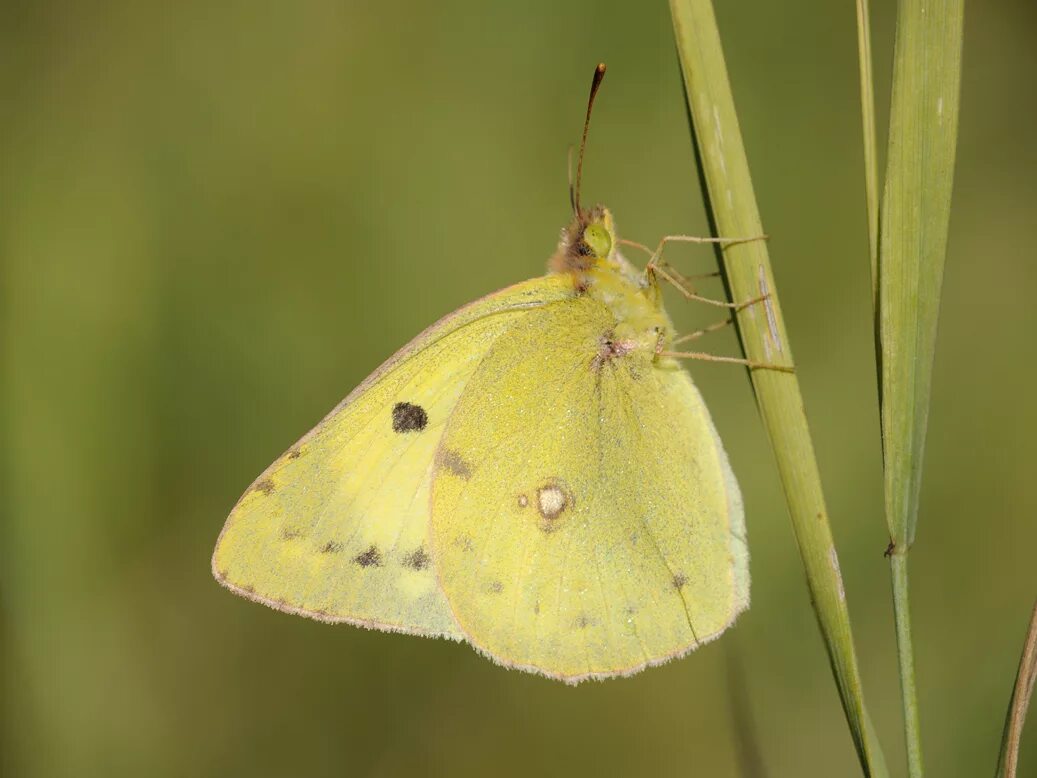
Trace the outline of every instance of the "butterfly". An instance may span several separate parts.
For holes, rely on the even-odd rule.
[[[573,215],[544,276],[510,286],[463,307],[431,326],[389,359],[259,477],[234,505],[211,558],[215,578],[234,592],[277,609],[329,622],[464,641],[501,664],[568,682],[630,674],[684,654],[722,634],[749,605],[749,558],[740,490],[704,401],[672,350],[674,327],[664,307],[655,264],[641,272],[623,257],[612,214],[606,207],[579,204],[579,185],[591,107],[605,68],[599,64],[592,85],[575,184],[569,186]]]

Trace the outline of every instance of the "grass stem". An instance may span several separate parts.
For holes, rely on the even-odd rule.
[[[920,728],[920,720],[917,697],[909,599],[908,571],[907,556],[893,552],[890,556],[892,580],[894,612],[900,673],[902,704],[906,738],[909,776],[922,776],[923,768]]]
[[[1023,727],[1037,678],[1037,603],[1035,603],[1022,653],[1005,724],[997,773],[998,778],[1016,778],[1018,772],[1019,750]]]
[[[883,756],[866,710],[845,592],[798,380],[796,374],[761,368],[750,373],[763,423],[771,442],[811,596],[854,743],[866,775],[887,775]],[[709,204],[715,236],[764,235],[746,158],[711,0],[671,0],[670,5],[700,175]],[[744,354],[750,362],[786,366],[793,365],[791,348],[769,259],[767,241],[752,241],[717,248],[731,300],[748,300],[767,295],[762,304],[741,308],[735,315]]]

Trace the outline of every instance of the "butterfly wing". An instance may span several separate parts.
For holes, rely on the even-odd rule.
[[[519,284],[470,304],[432,326],[390,359],[311,431],[264,472],[241,498],[228,518],[213,555],[213,571],[218,580],[233,591],[273,607],[328,621],[341,621],[381,629],[461,638],[434,574],[428,537],[430,479],[440,437],[462,391],[495,341],[531,311],[573,296],[572,280],[554,275]],[[438,463],[441,469],[462,468],[460,463],[443,457]]]
[[[684,653],[719,635],[749,603],[748,557],[740,493],[705,405],[684,369],[645,350],[602,357],[602,340],[616,324],[611,311],[585,296],[534,312],[498,339],[470,379],[440,441],[441,460],[463,462],[461,470],[438,464],[433,484],[432,539],[440,581],[459,627],[473,644],[499,662],[570,681],[630,673]],[[507,398],[507,413],[500,412],[501,398]]]

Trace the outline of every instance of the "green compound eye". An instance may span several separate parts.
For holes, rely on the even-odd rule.
[[[591,250],[594,256],[600,258],[604,258],[608,256],[612,247],[612,239],[607,229],[601,223],[594,223],[585,228],[583,235],[583,241]]]

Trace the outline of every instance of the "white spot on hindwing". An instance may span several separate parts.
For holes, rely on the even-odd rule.
[[[547,533],[551,533],[558,529],[567,515],[571,513],[574,503],[574,498],[570,489],[562,479],[554,477],[545,480],[536,490],[536,497],[535,504],[540,517],[538,525],[541,530]]]
[[[551,485],[538,490],[538,507],[541,515],[546,519],[555,519],[565,509],[567,502],[564,492],[556,485]]]

